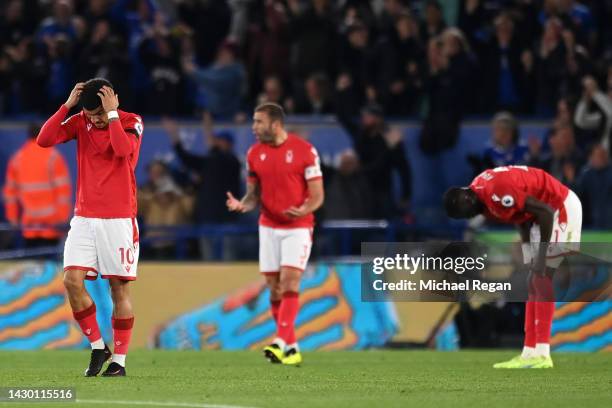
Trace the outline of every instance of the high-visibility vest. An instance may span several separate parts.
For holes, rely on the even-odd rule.
[[[61,237],[61,232],[51,226],[66,223],[72,211],[71,194],[71,181],[67,165],[64,159],[56,148],[42,148],[33,140],[29,140],[12,156],[8,164],[4,190],[5,210],[6,218],[12,223],[21,223],[24,237],[28,239],[37,238],[54,239]]]

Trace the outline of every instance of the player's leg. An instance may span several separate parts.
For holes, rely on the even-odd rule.
[[[280,309],[281,297],[279,286],[280,282],[280,242],[281,236],[275,229],[264,226],[259,226],[259,265],[260,271],[265,278],[270,292],[270,305],[271,313],[276,322],[278,321],[278,314]],[[264,355],[269,362],[276,363],[280,363],[283,356],[283,351],[278,344],[272,343],[263,349]]]
[[[102,375],[106,376],[124,376],[126,358],[134,322],[134,317],[130,295],[130,281],[136,280],[139,254],[138,229],[135,219],[97,219],[93,222],[96,238],[96,246],[102,277],[109,280],[113,305],[113,313],[112,320],[114,348],[112,361]]]
[[[285,364],[297,364],[301,363],[302,359],[295,333],[295,324],[299,309],[299,292],[301,277],[303,270],[290,266],[282,266],[280,276],[280,288],[282,295],[281,303],[280,307],[277,334],[277,341],[281,347],[285,350],[284,357],[282,361]]]
[[[98,267],[94,239],[89,224],[89,220],[81,217],[74,217],[71,221],[71,227],[66,240],[64,250],[64,287],[75,318],[84,335],[88,338],[92,349],[89,366],[85,371],[85,376],[96,376],[101,370],[103,365],[111,356],[110,350],[103,341],[96,317],[96,308],[95,304],[85,288],[84,283],[85,279],[96,280]]]
[[[302,357],[296,337],[295,324],[299,309],[299,292],[302,274],[307,264],[310,255],[312,244],[312,230],[307,228],[299,228],[285,231],[285,236],[281,243],[281,264],[280,287],[282,295],[277,336],[283,343],[285,347],[285,355],[282,362],[286,364],[296,365],[302,363]]]
[[[113,303],[113,312],[112,321],[113,333],[114,351],[110,365],[102,376],[125,376],[125,372],[126,358],[131,338],[134,321],[134,316],[130,294],[130,281],[119,278],[110,278],[109,282],[111,289],[111,295]]]
[[[270,292],[270,311],[275,323],[278,323],[278,318],[282,295],[281,296],[280,283],[280,272],[265,272],[263,274]]]

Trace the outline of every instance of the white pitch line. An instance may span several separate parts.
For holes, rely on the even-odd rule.
[[[177,402],[167,401],[140,401],[136,400],[132,401],[128,400],[99,400],[77,399],[76,403],[93,404],[106,404],[129,405],[154,406],[173,407],[198,408],[254,408],[252,407],[233,405],[214,404],[198,403]]]

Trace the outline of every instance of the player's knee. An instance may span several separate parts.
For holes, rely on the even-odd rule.
[[[279,290],[281,294],[287,292],[295,292],[299,291],[300,281],[299,277],[287,277],[289,278],[281,279],[279,287]]]
[[[84,286],[83,278],[80,274],[74,273],[77,271],[67,271],[64,275],[63,283],[65,287],[68,292],[77,292],[83,290]]]

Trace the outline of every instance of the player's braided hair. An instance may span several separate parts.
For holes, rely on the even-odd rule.
[[[101,104],[100,98],[97,94],[103,86],[107,86],[113,88],[112,84],[107,80],[103,78],[94,78],[85,82],[79,101],[84,109],[92,111],[97,109]]]

